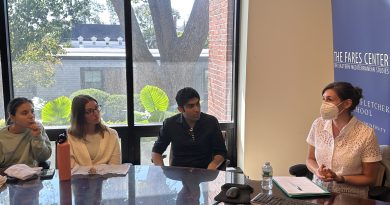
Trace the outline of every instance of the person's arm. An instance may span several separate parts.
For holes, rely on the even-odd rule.
[[[162,152],[163,154],[170,143],[171,142],[169,136],[167,132],[168,131],[167,122],[168,121],[164,121],[163,125],[160,129],[158,139],[156,140],[152,149],[152,162],[157,166],[164,166],[163,158],[162,156]]]
[[[47,160],[51,155],[52,152],[51,147],[50,141],[47,135],[43,126],[37,123],[32,125],[31,126],[30,128],[32,137],[31,141],[31,145],[34,158],[36,160],[39,162],[43,162]]]
[[[207,168],[208,169],[213,170],[217,170],[220,165],[224,162],[224,157],[221,155],[215,155],[213,158],[213,159],[209,164]]]
[[[213,158],[211,162],[208,165],[207,169],[209,169],[216,170],[224,161],[227,154],[227,148],[226,150],[225,140],[223,137],[222,132],[219,125],[218,121],[215,117],[215,123],[214,136],[212,140],[212,150]]]
[[[73,152],[75,145],[77,148],[77,142],[71,139],[72,137],[70,133],[68,132],[67,131],[67,135],[68,137],[67,142],[69,143],[70,147],[70,160],[71,168],[72,170],[75,166],[80,165],[77,160],[75,156],[74,150]]]
[[[308,153],[306,161],[306,165],[309,170],[310,171],[314,174],[320,179],[322,180],[325,179],[324,172],[324,170],[325,166],[323,165],[319,166],[316,160],[315,155],[315,147],[309,144],[308,147]]]
[[[77,163],[76,162],[72,146],[72,145],[69,141],[70,147],[70,159],[71,169],[75,167],[77,165],[79,164]]]
[[[73,154],[71,153],[70,158],[71,168],[72,170],[75,166],[79,165],[76,161]]]
[[[379,162],[382,158],[377,139],[375,133],[372,128],[369,136],[365,142],[365,145],[361,154],[362,162],[362,173],[355,175],[350,175],[342,176],[338,175],[331,170],[328,170],[330,176],[328,181],[335,181],[341,183],[347,183],[353,185],[372,185],[375,181],[377,177],[377,174],[379,166]]]
[[[114,137],[115,145],[115,146],[110,159],[108,163],[109,164],[120,164],[122,163],[121,158],[121,154],[119,142],[119,137],[116,131],[114,130],[111,132],[109,132],[112,137]]]
[[[152,160],[154,164],[154,165],[159,166],[164,166],[163,158],[161,154],[160,153],[152,152]]]

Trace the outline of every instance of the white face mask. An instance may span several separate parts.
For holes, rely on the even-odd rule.
[[[321,106],[320,111],[321,117],[325,120],[333,120],[337,118],[338,116],[343,110],[340,112],[339,113],[338,105],[339,105],[343,102],[341,102],[337,105],[332,104],[334,103],[326,102],[324,101]]]

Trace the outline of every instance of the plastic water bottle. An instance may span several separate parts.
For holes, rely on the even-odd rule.
[[[272,165],[271,167],[270,162],[267,162],[263,165],[262,170],[262,189],[267,190],[272,190],[273,185],[272,181],[273,171]]]

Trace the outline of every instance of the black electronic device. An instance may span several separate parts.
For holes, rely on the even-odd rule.
[[[41,179],[43,180],[48,179],[52,179],[55,173],[55,169],[44,169],[41,171],[40,178]]]
[[[258,195],[254,197],[251,201],[251,204],[268,205],[314,205],[314,203],[297,199],[289,198],[273,195],[269,195],[265,193],[259,193]]]
[[[7,179],[6,183],[10,183],[11,184],[16,183],[21,181],[24,182],[36,179],[38,178],[38,175],[34,175],[27,179],[23,180],[19,179],[15,177],[9,176],[7,174]]]
[[[238,198],[238,197],[240,193],[240,189],[236,187],[233,187],[229,188],[226,192],[226,197],[229,198],[234,199]]]
[[[15,183],[19,181],[19,179],[15,177],[7,176],[7,181],[5,182],[10,183]]]

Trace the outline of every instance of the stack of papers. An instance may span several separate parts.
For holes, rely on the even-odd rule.
[[[126,175],[128,171],[131,164],[112,165],[104,164],[99,164],[101,165],[87,166],[79,166],[77,165],[72,169],[71,174],[74,175],[88,175],[92,174],[90,172],[91,168],[93,168],[97,171],[93,173],[99,175],[111,174]]]
[[[280,176],[278,177],[273,177],[273,180],[284,192],[286,194],[290,197],[300,197],[315,196],[326,195],[330,195],[331,193],[325,189],[322,188],[313,182],[309,179],[305,177],[284,176]]]

